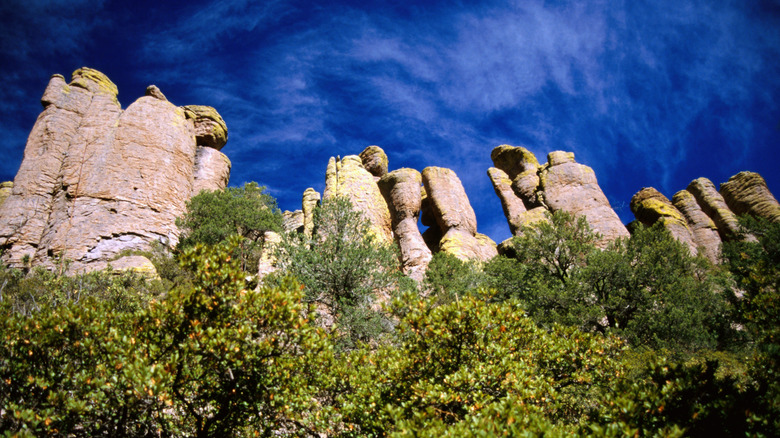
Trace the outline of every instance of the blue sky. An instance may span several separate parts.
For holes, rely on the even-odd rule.
[[[11,180],[18,169],[27,135],[41,109],[39,99],[52,73],[69,74],[83,65],[103,71],[118,85],[123,108],[142,95],[148,84],[156,84],[176,105],[201,104],[215,106],[229,126],[229,141],[223,150],[232,161],[231,186],[254,180],[268,187],[283,210],[300,208],[301,193],[310,186],[322,191],[328,157],[358,153],[368,145],[378,144],[389,154],[390,168],[440,166],[452,168],[461,178],[478,217],[479,230],[500,242],[510,233],[486,173],[491,149],[500,144],[525,145],[542,161],[553,150],[575,151],[577,160],[594,168],[602,188],[625,223],[633,219],[628,206],[634,192],[651,185],[670,197],[697,177],[706,176],[718,185],[740,170],[758,171],[780,196],[780,1],[581,1],[425,2],[333,1],[318,3],[287,1],[205,0],[184,2],[85,0],[5,0],[0,3],[0,130],[3,140],[0,180]]]

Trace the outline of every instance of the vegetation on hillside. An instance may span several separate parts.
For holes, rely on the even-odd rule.
[[[557,213],[514,239],[511,254],[480,264],[436,253],[420,285],[401,275],[396,249],[379,245],[367,231],[367,224],[345,199],[332,199],[317,209],[313,236],[285,235],[276,252],[279,270],[254,287],[262,233],[281,228],[275,202],[254,183],[241,188],[198,195],[180,223],[186,234],[172,257],[150,252],[162,278],[149,279],[130,273],[102,272],[66,277],[38,269],[23,271],[0,266],[0,431],[6,436],[447,436],[776,436],[780,431],[780,294],[780,224],[745,218],[746,239],[723,244],[723,264],[714,266],[690,254],[661,227],[643,228],[601,250],[594,247],[595,237],[583,219]]]

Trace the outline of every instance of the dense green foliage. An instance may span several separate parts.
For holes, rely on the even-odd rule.
[[[723,244],[723,264],[717,267],[691,255],[662,228],[643,228],[601,250],[585,221],[559,213],[514,239],[514,253],[482,263],[466,262],[445,254],[435,254],[424,282],[417,285],[400,275],[397,252],[370,237],[365,220],[344,199],[332,199],[316,210],[313,236],[285,235],[276,253],[279,269],[256,288],[247,283],[246,261],[240,248],[254,237],[238,228],[207,244],[189,242],[172,258],[159,251],[149,252],[164,280],[149,280],[132,273],[102,272],[70,277],[44,271],[0,268],[0,432],[6,436],[426,436],[777,436],[780,431],[780,309],[780,224],[745,220],[746,239]]]
[[[397,290],[405,279],[401,274],[397,256],[393,247],[379,244],[369,230],[369,225],[360,212],[354,211],[348,199],[337,197],[328,200],[314,211],[314,229],[311,237],[296,233],[285,236],[277,251],[280,271],[274,277],[281,275],[292,275],[305,285],[305,301],[318,305],[324,318],[334,320],[344,347],[352,348],[359,342],[366,342],[375,339],[388,330],[392,323],[385,317],[377,302],[377,294],[387,295]]]
[[[183,250],[198,244],[214,245],[224,241],[230,236],[236,234],[244,238],[236,250],[242,261],[242,268],[247,271],[256,269],[261,249],[261,240],[265,231],[280,231],[282,219],[275,199],[265,192],[265,188],[251,181],[242,187],[229,187],[220,191],[203,191],[188,201],[186,214],[175,223],[183,231],[177,249]]]

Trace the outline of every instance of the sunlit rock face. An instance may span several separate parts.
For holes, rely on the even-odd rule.
[[[555,151],[550,153],[546,164],[540,165],[534,154],[525,148],[506,145],[502,145],[492,149],[491,158],[495,167],[489,169],[488,174],[501,203],[512,233],[518,235],[524,227],[545,219],[545,212],[565,211],[575,215],[585,217],[592,229],[601,235],[598,245],[604,247],[611,241],[628,235],[628,231],[610,205],[599,185],[594,172],[590,167],[577,163],[572,152]]]
[[[714,263],[720,262],[720,247],[723,242],[740,238],[739,215],[750,215],[774,221],[780,220],[780,205],[769,190],[764,180],[759,174],[752,172],[741,172],[720,185],[720,192],[708,178],[697,178],[690,183],[687,188],[676,193],[670,204],[667,198],[653,188],[644,188],[633,197],[631,207],[638,221],[648,226],[659,222],[670,231],[673,236],[688,246],[693,254],[699,253]]]
[[[42,97],[43,110],[29,135],[22,163],[14,181],[13,190],[0,211],[0,245],[4,250],[4,261],[16,267],[23,264],[51,266],[59,260],[69,260],[73,271],[88,270],[103,265],[124,250],[147,249],[155,240],[170,245],[177,243],[179,232],[175,225],[175,218],[184,212],[186,202],[201,189],[224,189],[229,178],[230,162],[219,150],[227,139],[227,129],[215,110],[199,106],[197,111],[173,105],[155,86],[123,111],[117,99],[118,88],[103,74],[93,69],[82,68],[73,73],[70,84],[60,75],[53,76]]]

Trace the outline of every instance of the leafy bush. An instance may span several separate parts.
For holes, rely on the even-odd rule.
[[[34,435],[127,436],[225,436],[251,430],[265,435],[278,430],[294,431],[300,428],[302,418],[315,407],[308,388],[315,355],[327,347],[327,339],[308,324],[309,309],[302,303],[302,288],[292,279],[281,280],[279,287],[252,291],[244,288],[243,273],[232,255],[240,240],[237,236],[212,249],[198,245],[182,254],[182,262],[196,274],[193,288],[175,289],[163,300],[151,302],[147,308],[118,312],[110,302],[91,298],[54,307],[44,306],[32,317],[13,313],[0,321],[0,404],[5,412],[0,418],[0,428],[8,433],[29,433]]]
[[[220,191],[203,191],[190,199],[187,204],[187,210],[183,217],[177,219],[176,224],[183,232],[177,248],[182,251],[197,244],[214,245],[224,241],[230,236],[236,234],[244,238],[235,249],[241,260],[242,269],[253,273],[257,268],[261,247],[260,242],[265,231],[281,231],[282,216],[276,205],[276,200],[265,192],[265,188],[251,181],[242,187],[229,187]]]
[[[292,275],[305,286],[306,300],[318,306],[322,320],[329,318],[335,319],[341,343],[346,348],[354,348],[357,343],[375,340],[390,329],[391,322],[381,312],[380,299],[394,292],[406,282],[401,272],[395,248],[389,245],[380,244],[369,231],[368,223],[359,212],[354,211],[349,199],[338,197],[326,200],[322,206],[315,209],[314,231],[311,237],[296,233],[285,236],[278,249],[277,256],[280,273],[266,280],[272,282],[279,275]]]
[[[400,342],[399,346],[384,346],[375,351],[359,350],[343,358],[333,365],[330,386],[338,412],[347,436],[421,435],[428,436],[459,436],[469,430],[494,431],[517,422],[518,426],[539,427],[538,433],[548,428],[572,431],[583,416],[598,408],[596,398],[622,370],[618,359],[623,351],[623,341],[555,325],[549,331],[538,328],[526,315],[516,300],[490,304],[471,295],[442,306],[431,299],[419,299],[409,294],[405,302],[397,301],[406,314],[398,327]]]

